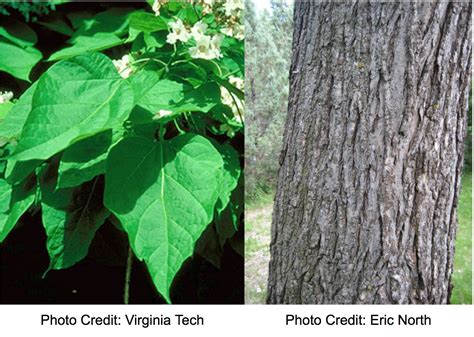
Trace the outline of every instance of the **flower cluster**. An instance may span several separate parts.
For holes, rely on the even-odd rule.
[[[131,75],[132,71],[131,64],[133,60],[130,56],[130,55],[125,54],[121,59],[117,60],[113,60],[113,63],[122,78],[127,78]]]
[[[227,27],[221,29],[221,32],[227,36],[233,37],[239,40],[243,40],[244,38],[244,25],[243,25],[239,23],[233,23],[233,24]]]
[[[4,91],[6,92],[0,92],[0,104],[6,103],[10,101],[13,97],[13,92],[9,91]]]
[[[195,23],[193,27],[188,31],[186,27],[182,21],[179,18],[177,21],[169,23],[171,30],[167,37],[167,43],[174,44],[178,41],[186,42],[192,38],[195,40],[196,45],[188,50],[192,58],[210,59],[214,59],[222,57],[220,48],[223,38],[221,35],[217,35],[211,36],[206,34],[208,28],[207,24],[201,21]]]
[[[224,2],[223,7],[224,11],[227,16],[239,17],[242,15],[244,8],[244,0],[228,0]]]
[[[186,42],[190,39],[191,35],[187,30],[182,20],[179,19],[175,22],[170,22],[169,25],[172,31],[168,34],[167,39],[167,43],[172,44],[174,44],[178,41]]]
[[[241,22],[242,17],[244,9],[244,0],[228,0],[223,3],[222,10],[224,12],[225,16],[222,23],[225,27],[221,29],[221,32],[227,36],[233,37],[239,40],[244,40],[244,26]]]

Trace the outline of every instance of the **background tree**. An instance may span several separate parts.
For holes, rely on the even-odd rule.
[[[266,10],[256,14],[253,2],[246,1],[245,27],[246,43],[245,67],[246,95],[246,126],[245,137],[246,147],[245,156],[246,174],[245,185],[247,197],[253,198],[261,192],[267,192],[275,188],[278,166],[278,158],[277,154],[281,148],[282,132],[287,109],[288,91],[288,75],[290,59],[292,23],[292,7],[280,1],[271,1],[271,11]]]
[[[451,290],[450,280],[453,269],[454,243],[457,225],[456,208],[460,187],[466,129],[471,61],[471,3],[366,3],[296,2],[288,116],[286,122],[273,221],[268,296],[268,303],[448,303]]]

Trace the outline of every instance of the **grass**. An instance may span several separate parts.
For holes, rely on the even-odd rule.
[[[454,270],[452,280],[454,287],[451,298],[451,303],[456,304],[472,304],[472,174],[464,174],[462,181],[462,187],[458,205],[458,220],[459,224],[455,247],[456,251],[455,255]]]
[[[266,297],[266,289],[268,273],[268,264],[270,257],[269,251],[273,194],[262,194],[246,206],[245,221],[246,227],[245,258],[245,302],[252,304],[264,304]],[[458,206],[458,217],[459,225],[456,242],[456,250],[453,276],[452,280],[454,287],[451,299],[452,304],[472,304],[472,298],[472,184],[472,176],[470,172],[462,177],[462,188]]]
[[[265,304],[268,272],[268,265],[270,256],[269,247],[270,242],[271,222],[273,199],[273,194],[260,194],[258,198],[253,200],[250,204],[246,203],[245,220],[245,235],[246,239],[245,244],[245,303],[252,304]]]

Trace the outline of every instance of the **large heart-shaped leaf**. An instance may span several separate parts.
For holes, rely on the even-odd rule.
[[[127,118],[133,106],[133,91],[128,83],[120,77],[110,59],[104,55],[96,53],[78,56],[74,58],[60,62],[51,67],[39,80],[32,101],[32,109],[27,118],[16,150],[10,159],[25,161],[33,159],[46,159],[63,150],[75,141],[118,126]]]
[[[131,246],[139,259],[145,261],[156,287],[166,300],[170,301],[170,288],[174,277],[185,260],[193,253],[194,245],[212,219],[215,205],[218,198],[221,169],[223,162],[220,154],[207,139],[201,136],[190,134],[185,134],[170,140],[156,142],[146,138],[134,137],[124,139],[113,148],[108,156],[106,175],[105,204],[118,218],[127,232]]]

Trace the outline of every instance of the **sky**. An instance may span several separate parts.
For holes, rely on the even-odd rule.
[[[262,11],[265,9],[267,9],[269,11],[271,11],[270,0],[250,0],[254,3],[257,13]],[[288,4],[291,3],[291,0],[279,0]]]
[[[270,1],[268,0],[251,0],[253,1],[258,12],[262,11],[264,9],[270,10]]]

